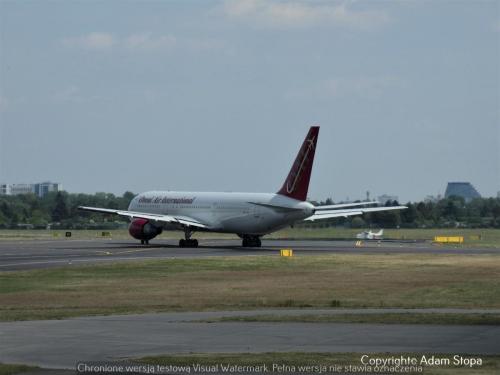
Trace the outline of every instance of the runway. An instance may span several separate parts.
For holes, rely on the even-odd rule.
[[[231,322],[207,323],[200,320],[225,316],[236,316],[266,313],[270,311],[226,312],[169,313],[78,318],[62,320],[6,322],[0,323],[0,362],[29,364],[49,368],[73,368],[79,361],[114,361],[153,355],[180,353],[297,352],[350,352],[365,353],[388,352],[467,354],[500,354],[498,343],[500,326],[482,326],[383,324],[260,322]],[[281,310],[283,314],[324,314],[335,310],[301,310],[289,312]],[[338,314],[347,310],[337,310]],[[281,313],[274,309],[273,314]]]
[[[362,247],[355,247],[355,240],[350,241],[302,240],[268,240],[264,239],[261,248],[241,248],[241,241],[236,239],[218,240],[200,240],[199,248],[179,248],[176,240],[168,240],[156,239],[148,246],[139,245],[135,240],[92,239],[88,240],[58,239],[49,240],[0,241],[0,271],[24,270],[66,266],[75,266],[85,264],[97,264],[107,262],[159,259],[223,256],[275,255],[281,248],[292,248],[297,255],[346,253],[369,254],[397,254],[404,253],[427,254],[500,254],[500,249],[486,248],[452,247],[437,246],[429,243],[421,242],[387,242],[365,241]]]

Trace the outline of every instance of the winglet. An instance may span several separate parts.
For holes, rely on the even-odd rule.
[[[299,200],[304,201],[306,200],[313,163],[319,130],[319,126],[312,126],[309,131],[302,145],[286,179],[278,194]]]

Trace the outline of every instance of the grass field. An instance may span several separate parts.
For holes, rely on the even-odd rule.
[[[496,229],[385,229],[383,238],[390,239],[413,240],[427,240],[431,241],[435,236],[464,236],[464,246],[493,247],[500,247],[500,230]],[[263,237],[267,239],[355,239],[356,234],[361,232],[363,229],[319,228],[314,229],[296,228],[288,228]],[[68,240],[65,236],[65,230],[0,230],[0,240]],[[127,229],[106,231],[100,230],[71,230],[72,235],[70,239],[96,239],[94,238],[125,239],[135,241],[129,236]],[[195,237],[199,239],[238,239],[236,235],[229,234],[209,233],[201,233],[195,233]],[[182,238],[182,233],[174,231],[165,231],[157,238],[162,239],[177,239]],[[111,237],[102,237],[102,232],[109,232]]]
[[[269,308],[280,307],[393,307],[418,308],[433,307],[500,308],[500,255],[442,255],[386,254],[382,255],[336,254],[324,256],[298,256],[287,259],[269,256],[228,257],[160,260],[67,268],[6,272],[0,273],[0,320],[50,319],[74,316],[185,310],[190,311]]]
[[[32,372],[37,371],[40,369],[37,367],[30,366],[19,364],[8,364],[0,363],[0,375],[11,375],[23,373],[28,372]]]
[[[281,371],[281,373],[319,373],[323,368],[317,366],[325,366],[323,372],[336,373],[343,371],[347,373],[367,373],[363,371],[346,370],[346,366],[362,366],[361,358],[362,354],[356,353],[264,353],[250,354],[246,353],[226,354],[206,354],[172,355],[148,357],[137,360],[139,363],[156,365],[189,366],[200,364],[207,366],[214,366],[219,365],[219,369],[224,365],[257,366],[266,365],[271,373],[274,366],[294,366],[294,371]],[[471,367],[453,365],[453,355],[434,355],[440,358],[446,358],[450,360],[451,365],[423,366],[423,372],[416,371],[395,372],[409,374],[444,375],[461,374],[473,375],[477,374],[486,375],[498,374],[500,370],[500,356],[461,355],[465,358],[481,358],[483,365]],[[368,357],[385,359],[393,357],[398,358],[401,356],[416,358],[420,363],[423,353],[370,353]],[[392,373],[388,371],[373,371],[368,373]],[[305,371],[304,366],[316,366],[316,369],[309,367],[309,371]],[[432,354],[425,356],[427,360]]]

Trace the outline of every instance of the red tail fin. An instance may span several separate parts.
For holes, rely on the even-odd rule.
[[[319,130],[319,126],[312,126],[308,133],[284,183],[282,187],[278,192],[279,194],[302,201],[306,200],[313,163]]]

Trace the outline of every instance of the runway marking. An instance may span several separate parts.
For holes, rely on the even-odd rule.
[[[112,255],[113,253],[109,251],[102,251],[98,250],[100,251],[96,251],[96,253],[104,255]]]
[[[22,245],[31,244],[35,244],[39,243],[48,244],[54,243],[55,244],[74,243],[81,242],[93,242],[101,240],[108,242],[112,240],[117,241],[122,241],[119,239],[103,239],[99,238],[93,239],[64,239],[56,240],[40,239],[18,240],[4,239],[0,238],[0,243],[17,244],[24,244]]]
[[[68,263],[71,261],[63,260],[53,260],[55,261],[50,261],[32,262],[24,262],[18,263],[4,264],[0,264],[0,267],[9,267],[23,265],[45,264],[56,263]]]
[[[30,258],[53,258],[58,257],[56,258],[66,257],[70,258],[71,257],[81,257],[90,256],[94,254],[86,254],[88,255],[80,254],[54,254],[52,255],[15,255],[15,257],[19,259]],[[2,255],[1,257],[0,255],[0,260],[3,260],[1,259],[6,257]]]
[[[121,254],[134,253],[147,251],[156,250],[161,250],[165,248],[151,247],[149,248],[144,248],[129,250],[114,252],[110,254],[116,255],[114,254]]]

